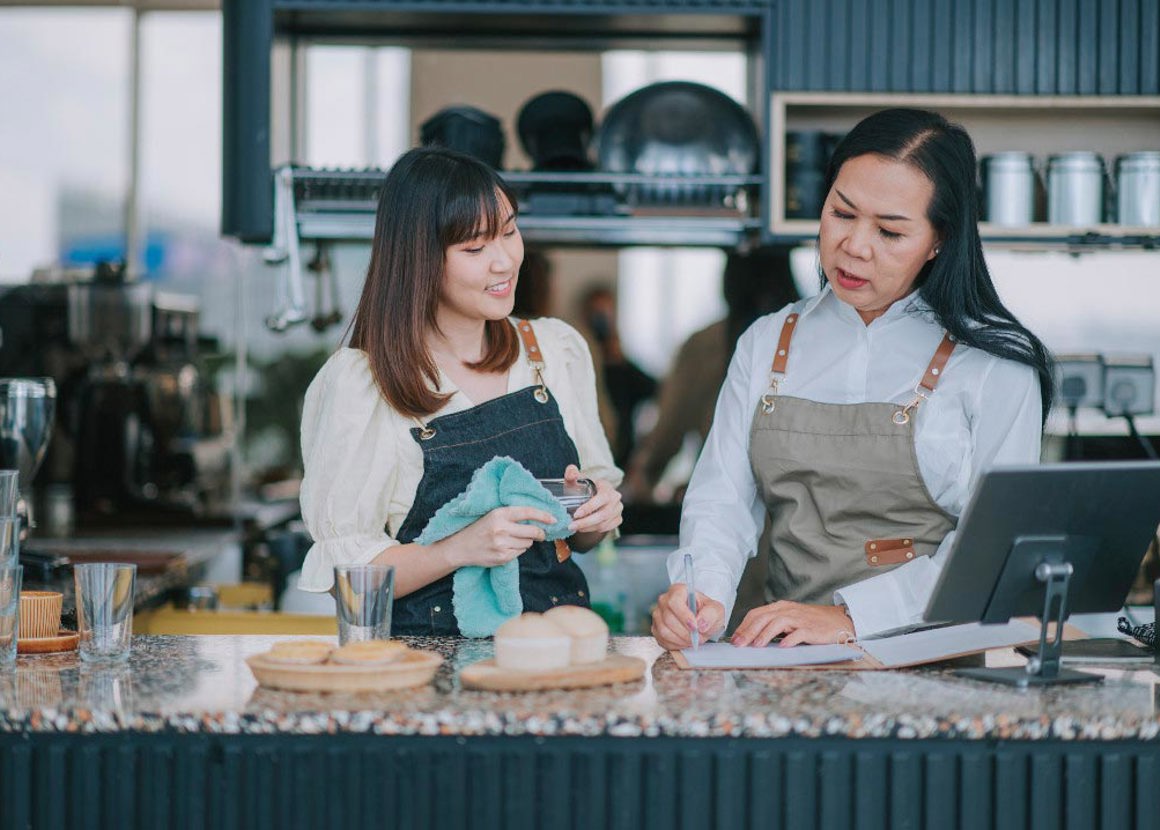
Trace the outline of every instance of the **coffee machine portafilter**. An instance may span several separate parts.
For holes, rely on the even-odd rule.
[[[22,508],[26,527],[35,527],[32,505],[31,484],[44,458],[52,432],[55,414],[56,386],[52,378],[0,378],[0,469],[18,469]]]

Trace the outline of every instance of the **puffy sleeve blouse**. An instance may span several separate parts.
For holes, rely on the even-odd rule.
[[[394,538],[412,506],[423,471],[422,451],[409,433],[415,422],[388,406],[374,382],[366,353],[343,347],[327,361],[308,388],[304,403],[301,433],[304,474],[300,497],[303,520],[314,542],[304,562],[298,587],[314,592],[332,588],[334,564],[367,564],[387,547],[400,543]],[[580,333],[562,321],[546,318],[531,322],[545,360],[544,381],[556,399],[566,430],[576,445],[584,475],[619,485],[624,475],[615,464],[598,416],[594,368],[588,348]],[[518,358],[509,371],[508,391],[512,392],[535,383],[522,341]],[[475,405],[441,373],[439,391],[453,395],[435,417],[469,409]]]

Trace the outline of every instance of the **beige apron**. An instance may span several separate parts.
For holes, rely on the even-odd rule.
[[[790,314],[783,325],[771,371],[770,391],[759,401],[750,430],[749,458],[757,486],[768,511],[757,558],[749,564],[764,583],[764,597],[742,609],[745,585],[739,593],[731,628],[754,606],[780,599],[832,605],[834,590],[893,569],[918,556],[931,555],[957,521],[933,501],[919,471],[915,448],[915,417],[921,403],[934,391],[955,344],[946,334],[915,390],[915,398],[905,406],[888,403],[826,404],[777,394],[778,385],[786,375],[792,334],[800,315]]]

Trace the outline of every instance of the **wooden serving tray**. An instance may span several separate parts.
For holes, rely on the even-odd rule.
[[[460,673],[461,684],[468,689],[491,691],[531,691],[590,687],[638,680],[644,676],[646,665],[643,659],[611,653],[605,660],[596,663],[578,664],[543,672],[522,672],[499,668],[493,660],[480,661],[465,668]]]
[[[79,636],[78,632],[61,629],[56,636],[36,638],[18,638],[17,645],[18,654],[45,654],[67,652],[76,650],[79,642]]]
[[[292,664],[270,661],[266,653],[250,656],[246,661],[260,685],[268,688],[304,692],[349,692],[382,691],[415,687],[430,682],[443,659],[441,655],[430,651],[410,650],[396,661],[378,666],[364,666],[329,663],[313,664]]]

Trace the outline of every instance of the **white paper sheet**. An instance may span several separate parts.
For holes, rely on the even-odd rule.
[[[761,648],[749,647],[736,647],[728,643],[707,643],[696,649],[685,649],[681,652],[693,668],[735,668],[758,669],[836,663],[862,659],[862,652],[855,648],[843,645],[802,645],[786,648],[771,646]]]
[[[1018,621],[1013,621],[1002,625],[963,624],[873,640],[860,641],[861,648],[886,667],[933,661],[957,655],[995,648],[1007,647],[1037,639],[1039,634],[1039,628]]]

